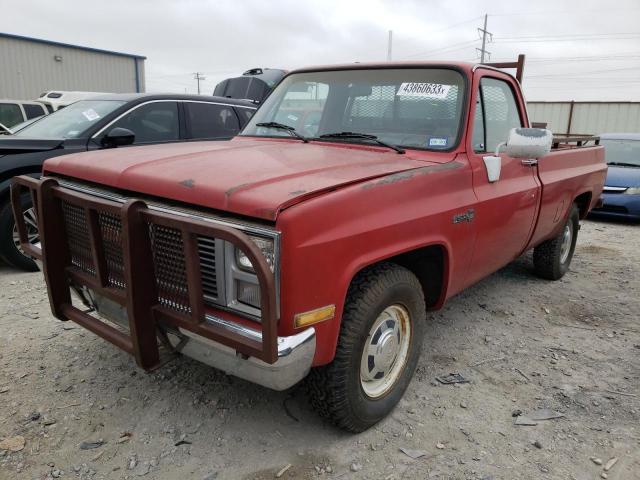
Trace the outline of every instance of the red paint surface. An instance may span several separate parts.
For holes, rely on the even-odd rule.
[[[404,252],[430,245],[439,245],[445,252],[445,288],[440,303],[519,256],[524,251],[557,234],[575,198],[589,192],[592,207],[600,196],[606,172],[602,146],[554,151],[539,161],[539,167],[530,167],[504,155],[500,181],[489,184],[481,155],[473,153],[470,141],[478,81],[484,75],[509,81],[519,96],[519,109],[527,127],[525,104],[516,81],[509,75],[482,67],[472,72],[472,65],[457,63],[469,80],[470,89],[463,138],[456,150],[448,153],[408,150],[405,156],[380,147],[314,142],[307,144],[286,138],[276,140],[240,138],[231,141],[171,144],[102,151],[54,158],[45,162],[45,171],[217,210],[272,221],[282,233],[280,335],[294,334],[293,315],[331,304],[336,304],[336,319],[315,325],[318,340],[314,365],[326,364],[333,358],[346,293],[351,280],[363,267]],[[453,224],[453,216],[474,208],[475,220]],[[179,184],[192,178],[193,189]],[[351,68],[368,68],[362,64]]]

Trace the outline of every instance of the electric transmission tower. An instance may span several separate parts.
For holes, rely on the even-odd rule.
[[[482,42],[482,48],[475,48],[480,57],[480,63],[483,63],[490,58],[491,52],[486,50],[486,44],[492,42],[492,33],[487,30],[487,20],[488,16],[486,13],[484,16],[484,24],[483,28],[478,28],[478,33],[481,38]]]

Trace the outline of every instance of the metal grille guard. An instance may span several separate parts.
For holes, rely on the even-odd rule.
[[[13,177],[11,188],[12,207],[22,249],[27,254],[43,261],[43,267],[52,312],[60,321],[72,320],[134,356],[138,365],[146,370],[154,369],[159,363],[159,352],[156,334],[157,324],[162,323],[187,330],[232,348],[238,352],[274,364],[278,358],[277,317],[275,278],[261,252],[248,236],[236,229],[168,213],[149,210],[143,200],[131,199],[123,205],[112,201],[90,196],[61,187],[55,179],[44,177],[38,180],[28,176]],[[244,336],[206,321],[197,240],[198,236],[218,238],[232,243],[246,254],[252,263],[259,281],[261,296],[261,340]],[[150,224],[176,229],[181,232],[186,271],[189,311],[177,311],[160,303],[155,279],[151,241],[149,231]],[[125,307],[129,322],[129,335],[71,305],[70,282],[76,285],[85,286]],[[82,209],[87,220],[95,277],[87,274],[72,264],[66,230],[63,226],[62,201]],[[104,244],[98,220],[99,211],[121,219],[125,290],[109,286]],[[37,214],[42,250],[28,243],[26,226],[21,209],[20,196],[25,188],[29,191]]]

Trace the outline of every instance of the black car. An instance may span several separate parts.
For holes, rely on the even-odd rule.
[[[12,135],[0,137],[0,256],[6,263],[27,270],[37,270],[36,264],[19,250],[19,243],[11,210],[9,190],[11,177],[25,173],[39,178],[44,160],[55,156],[106,148],[186,141],[228,139],[236,135],[252,116],[257,106],[251,102],[211,96],[156,94],[108,94],[85,100],[81,100],[36,121]],[[35,216],[29,196],[25,195],[22,200],[26,220],[30,227],[29,236],[33,244],[39,241]]]

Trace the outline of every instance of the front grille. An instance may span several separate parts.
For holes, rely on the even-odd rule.
[[[165,307],[187,314],[191,313],[188,291],[184,250],[181,230],[151,223],[148,226],[154,269],[154,274],[158,296],[158,302]],[[72,266],[91,276],[96,278],[96,270],[92,255],[88,221],[84,209],[62,200],[63,219]],[[101,235],[107,286],[118,289],[125,289],[122,228],[121,218],[113,214],[98,210],[98,224]],[[216,264],[217,247],[222,242],[210,237],[198,236],[197,240],[203,293],[207,304],[212,304],[218,300],[218,282]]]
[[[62,210],[66,231],[67,243],[70,254],[70,260],[73,265],[85,273],[95,277],[95,267],[92,256],[87,220],[84,209],[63,201],[62,204]]]
[[[600,208],[594,209],[594,211],[603,212],[607,212],[623,214],[628,214],[629,212],[627,208],[622,206],[613,205],[609,205],[605,204]]]
[[[210,301],[218,299],[218,289],[216,269],[216,248],[217,244],[216,240],[208,237],[198,236],[197,242],[200,261],[200,269],[202,281],[202,288],[205,299]]]
[[[104,250],[105,264],[107,268],[107,285],[114,288],[124,289],[126,285],[124,277],[123,251],[122,234],[122,224],[120,219],[114,215],[104,212],[98,212],[98,221],[102,238],[102,242]]]

